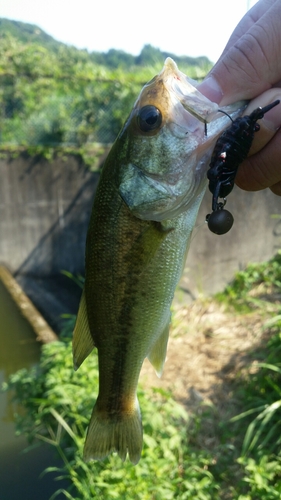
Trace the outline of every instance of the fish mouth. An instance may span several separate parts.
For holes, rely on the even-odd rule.
[[[237,118],[237,113],[241,114],[247,103],[246,101],[241,101],[221,107],[216,103],[210,100],[205,96],[196,88],[199,83],[191,79],[178,69],[177,65],[169,56],[165,61],[162,71],[158,76],[163,78],[163,82],[170,94],[171,99],[175,112],[171,109],[173,119],[179,120],[178,107],[181,106],[185,124],[192,123],[198,127],[198,121],[201,122],[201,132],[202,130],[202,124],[208,124],[217,126],[218,122],[222,123],[222,112],[226,115],[230,115],[229,125],[231,118]],[[204,140],[208,141],[207,135]],[[194,118],[188,118],[188,115]],[[218,128],[227,128],[221,126]],[[183,114],[183,110],[187,112]]]
[[[165,61],[163,69],[159,76],[160,78],[162,76],[164,84],[168,88],[172,98],[173,98],[189,113],[194,117],[202,123],[207,123],[213,120],[214,117],[218,111],[219,107],[217,103],[211,101],[199,91],[197,90],[196,85],[198,85],[197,81],[192,80],[179,70],[176,64],[169,56]]]

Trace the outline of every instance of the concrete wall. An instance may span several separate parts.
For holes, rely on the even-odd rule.
[[[226,207],[232,214],[234,218],[234,224],[229,233],[219,236],[211,233],[204,222],[206,214],[211,212],[211,193],[207,191],[200,208],[188,256],[184,275],[181,284],[184,288],[196,296],[199,293],[212,294],[222,290],[229,281],[231,281],[236,271],[244,269],[249,262],[261,262],[270,258],[281,248],[281,219],[271,217],[278,214],[281,218],[281,198],[273,194],[269,189],[258,192],[245,192],[235,186],[233,192],[229,195]]]
[[[58,274],[62,269],[81,274],[84,268],[84,257],[85,237],[98,175],[91,172],[74,157],[68,157],[66,162],[59,158],[52,162],[21,156],[20,158],[0,161],[0,262],[6,263],[17,277],[24,276],[33,276],[41,279]],[[213,293],[223,288],[237,270],[244,268],[248,262],[265,260],[272,256],[281,246],[281,220],[272,218],[273,213],[281,215],[281,198],[274,195],[268,190],[255,193],[247,193],[235,188],[228,201],[227,207],[232,213],[235,220],[233,228],[227,235],[218,236],[211,233],[204,222],[206,214],[210,212],[211,202],[211,194],[207,192],[200,210],[181,286],[195,296],[200,292]]]
[[[7,263],[16,275],[28,274],[40,277],[55,275],[64,269],[73,272],[83,272],[84,266],[84,258],[85,236],[89,219],[93,197],[98,177],[98,173],[92,173],[74,157],[68,157],[66,162],[59,158],[51,162],[36,158],[21,158],[0,161],[0,261]]]

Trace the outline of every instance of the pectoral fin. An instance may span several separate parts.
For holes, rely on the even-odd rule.
[[[156,341],[153,345],[147,357],[151,363],[155,370],[158,377],[160,378],[162,374],[165,362],[166,356],[167,346],[169,335],[169,321],[163,331]]]
[[[83,290],[75,325],[73,333],[73,339],[72,343],[73,357],[74,369],[77,370],[82,363],[92,351],[94,347],[94,342],[91,334],[89,325],[86,305],[85,290]]]

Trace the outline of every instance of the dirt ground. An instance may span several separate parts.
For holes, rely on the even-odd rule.
[[[171,390],[177,400],[181,402],[190,410],[194,412],[200,407],[210,405],[214,408],[218,418],[225,420],[238,413],[239,409],[239,402],[233,391],[233,381],[243,368],[251,366],[251,370],[255,370],[255,352],[260,351],[262,343],[266,340],[263,326],[267,315],[259,310],[247,314],[243,314],[227,311],[225,307],[210,299],[199,299],[187,306],[175,306],[173,314],[173,325],[171,329],[166,361],[162,378],[158,378],[148,360],[145,360],[141,375],[141,381],[146,385]]]

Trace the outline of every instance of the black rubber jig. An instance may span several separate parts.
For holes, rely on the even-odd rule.
[[[224,131],[217,141],[212,154],[211,160],[207,174],[209,181],[209,189],[213,195],[212,200],[212,213],[206,216],[206,221],[210,230],[216,234],[224,234],[230,230],[234,221],[232,214],[224,208],[226,201],[226,197],[233,189],[238,167],[247,156],[251,147],[254,137],[255,132],[259,131],[260,127],[256,120],[262,119],[265,113],[280,103],[279,99],[262,108],[260,107],[254,110],[251,114],[234,120],[228,115],[232,122],[232,125]],[[218,198],[223,198],[224,202],[218,202]]]

